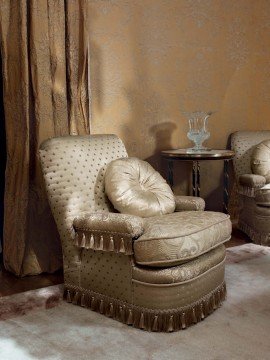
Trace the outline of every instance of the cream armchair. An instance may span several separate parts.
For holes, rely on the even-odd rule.
[[[152,331],[173,331],[185,328],[202,320],[221,304],[225,297],[224,265],[225,253],[224,242],[230,239],[231,231],[231,223],[227,214],[203,211],[205,202],[199,198],[176,196],[176,211],[171,214],[146,218],[116,213],[104,192],[104,174],[107,164],[116,158],[127,157],[126,149],[120,139],[113,135],[95,135],[91,136],[71,136],[51,139],[44,142],[39,150],[48,195],[52,211],[61,237],[63,252],[65,292],[64,296],[68,302],[89,308],[100,313],[141,329]]]
[[[252,241],[259,244],[270,246],[270,200],[267,207],[266,202],[262,206],[261,198],[270,193],[270,189],[264,189],[266,182],[266,178],[263,176],[252,174],[251,165],[251,157],[254,150],[255,146],[265,140],[270,139],[270,131],[240,131],[233,134],[231,138],[231,146],[235,153],[236,154],[233,162],[237,183],[237,187],[240,201],[239,206],[239,218],[238,225],[241,230],[249,236]]]

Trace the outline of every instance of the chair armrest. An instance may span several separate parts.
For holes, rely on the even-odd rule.
[[[98,212],[96,213],[84,213],[82,216],[74,218],[73,225],[75,232],[75,245],[82,248],[104,251],[110,251],[122,253],[129,255],[133,254],[133,239],[136,239],[142,235],[144,230],[143,227],[143,219],[137,216],[135,216],[126,214]]]
[[[205,200],[199,197],[189,196],[175,196],[175,200],[176,206],[175,210],[176,212],[183,211],[203,211],[205,208]]]
[[[250,188],[259,188],[265,185],[266,183],[266,179],[264,176],[252,174],[244,174],[239,176],[239,184]]]

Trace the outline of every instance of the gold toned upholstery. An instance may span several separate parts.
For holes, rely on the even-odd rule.
[[[238,224],[239,228],[247,234],[253,242],[260,244],[270,246],[270,213],[264,208],[270,207],[270,188],[266,183],[270,181],[267,177],[267,172],[261,172],[257,165],[262,165],[261,161],[265,159],[265,155],[260,154],[262,150],[268,153],[269,148],[261,143],[264,142],[269,145],[270,131],[240,131],[232,134],[231,145],[236,154],[233,163],[238,185],[238,191],[240,200],[239,219]],[[252,169],[258,173],[252,174]]]
[[[142,282],[151,284],[172,284],[184,282],[194,279],[203,274],[211,268],[223,262],[225,258],[225,249],[224,245],[220,245],[214,249],[192,260],[176,266],[167,267],[163,268],[156,268],[141,266],[133,266],[133,279]]]
[[[186,197],[176,197],[176,213],[145,218],[132,215],[116,213],[105,194],[104,176],[107,165],[113,160],[128,156],[123,143],[115,135],[93,135],[91,136],[73,136],[50,139],[41,145],[40,156],[48,195],[52,211],[62,240],[64,267],[65,297],[68,302],[86,307],[105,315],[141,329],[156,331],[174,331],[185,328],[200,321],[218,307],[225,298],[224,267],[225,247],[221,244],[230,237],[231,225],[227,215],[200,211],[204,206],[203,200],[191,198],[190,203]],[[146,262],[150,262],[151,266],[137,264],[139,258]],[[150,246],[146,252],[142,249],[146,246]],[[183,211],[187,209],[196,211]]]
[[[175,211],[175,202],[172,190],[160,174],[148,163],[139,159],[130,157],[130,158],[117,159],[108,164],[105,175],[105,190],[108,197],[111,201],[115,209],[122,213],[137,215],[143,217],[149,217],[171,213]]]
[[[178,212],[157,217],[148,218],[144,220],[144,233],[134,243],[134,250],[136,262],[141,265],[156,266],[160,267],[176,265],[193,259],[203,254],[229,240],[231,235],[231,223],[228,215],[220,213],[197,211],[186,211],[184,212]]]
[[[77,217],[74,219],[73,226],[76,232],[74,244],[81,248],[106,251],[111,251],[128,254],[133,254],[133,240],[139,237],[143,232],[143,219],[137,216],[125,214],[103,212],[103,213],[95,212],[97,213],[84,213],[81,217]]]
[[[256,204],[262,206],[266,207],[270,207],[270,184],[268,184],[264,186],[263,187],[256,191],[255,196],[255,200]]]
[[[91,229],[91,231],[97,231],[107,233],[107,232],[114,233],[125,234],[129,235],[133,238],[138,238],[143,232],[143,219],[137,216],[133,215],[114,213],[102,212],[88,213],[86,212],[81,216],[74,218],[73,225],[76,230],[86,230]]]
[[[217,289],[222,286],[224,279],[224,261],[210,268],[201,275],[187,281],[179,282],[172,284],[155,284],[137,281],[138,280],[133,280],[134,285],[133,290],[134,302],[138,305],[144,308],[168,310],[166,309],[174,309],[186,307],[189,308],[191,304],[195,304],[198,300],[203,298],[209,294],[213,289]]]
[[[175,211],[197,211],[204,210],[205,208],[205,203],[204,199],[200,198],[201,197],[187,196],[175,196]]]
[[[244,174],[239,176],[239,184],[244,187],[257,189],[255,188],[260,188],[266,184],[266,180],[264,176],[259,175],[255,174]]]
[[[253,151],[251,158],[251,162],[252,172],[255,174],[265,177],[266,181],[266,183],[270,183],[270,139],[264,141],[257,145]]]

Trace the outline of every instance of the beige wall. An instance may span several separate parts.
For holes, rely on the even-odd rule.
[[[123,139],[130,155],[148,160],[164,174],[164,165],[159,156],[160,150],[173,147],[186,147],[190,145],[186,136],[187,122],[182,111],[209,110],[217,111],[209,121],[211,136],[206,145],[215,148],[222,148],[226,146],[229,134],[237,130],[270,129],[270,1],[265,0],[95,0],[89,0],[91,24],[90,28],[93,111],[92,132],[97,133],[116,133]],[[220,200],[221,163],[202,164],[202,195],[207,198],[209,207],[214,209],[219,208]],[[189,191],[187,184],[188,166],[180,164],[176,176],[176,192],[184,194]]]

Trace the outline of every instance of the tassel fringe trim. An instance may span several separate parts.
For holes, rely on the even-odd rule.
[[[65,285],[64,297],[67,302],[89,308],[95,311],[115,319],[128,325],[131,325],[137,328],[149,331],[166,332],[171,332],[186,328],[201,321],[219,307],[226,297],[226,285],[224,281],[220,286],[196,302],[187,306],[180,308],[164,310],[150,309],[137,306],[114,299],[98,293],[71,285]]]
[[[248,225],[245,223],[241,221],[239,221],[238,224],[238,228],[248,235],[251,240],[255,243],[260,245],[269,246],[270,246],[270,235],[268,234],[262,234],[257,232],[259,231],[256,231]]]
[[[256,190],[261,188],[261,185],[257,187],[251,187],[240,185],[239,184],[238,189],[239,194],[249,197],[254,198],[255,196],[255,194]]]
[[[126,234],[116,233],[103,233],[93,230],[89,231],[77,230],[75,236],[75,240],[74,242],[75,246],[82,248],[102,251],[120,253],[127,255],[133,255],[133,248],[132,237]]]

